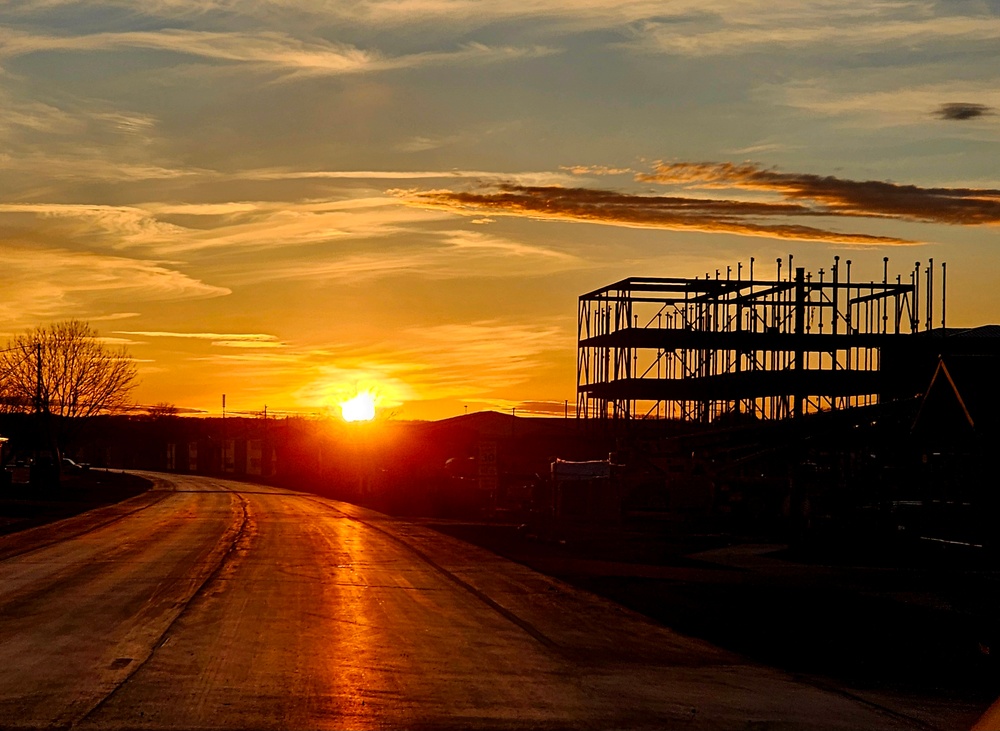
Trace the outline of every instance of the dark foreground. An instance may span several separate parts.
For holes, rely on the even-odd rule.
[[[670,630],[624,608],[448,536],[349,505],[297,493],[206,478],[164,477],[146,494],[57,523],[0,538],[0,727],[161,728],[896,728],[962,727],[982,709],[959,705],[924,708],[863,698],[831,685],[780,672]]]
[[[797,548],[726,536],[645,530],[641,533],[578,531],[562,541],[539,540],[515,526],[432,521],[429,526],[474,543],[554,577],[617,602],[680,631],[821,684],[828,684],[892,708],[905,708],[936,726],[968,727],[1000,693],[1000,574],[994,562],[964,549],[929,543],[905,547],[865,544],[858,540]]]
[[[57,487],[42,489],[26,485],[15,484],[0,488],[0,536],[73,516],[90,510],[122,501],[140,494],[151,487],[150,481],[136,475],[103,469],[94,469],[63,475]]]

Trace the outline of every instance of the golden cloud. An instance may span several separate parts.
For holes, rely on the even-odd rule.
[[[0,245],[7,277],[0,300],[0,316],[8,323],[29,325],[38,321],[70,317],[86,317],[90,319],[122,319],[135,313],[121,313],[106,315],[105,303],[116,303],[126,297],[132,303],[219,297],[230,294],[230,289],[211,285],[157,262],[57,248],[42,248],[36,245]]]

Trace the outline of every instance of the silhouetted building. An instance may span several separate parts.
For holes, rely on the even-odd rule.
[[[881,282],[852,281],[851,261],[841,264],[838,256],[829,272],[807,273],[804,268],[792,268],[790,255],[785,277],[778,259],[776,279],[755,278],[753,258],[744,278],[743,265],[697,279],[631,277],[579,297],[578,326],[577,415],[584,419],[747,423],[850,408],[916,397],[924,391],[940,355],[1000,356],[1000,326],[960,329],[945,327],[945,266],[941,270],[940,327],[935,329],[935,278],[933,260],[922,270],[919,262],[904,283],[902,275],[890,282],[886,258]]]

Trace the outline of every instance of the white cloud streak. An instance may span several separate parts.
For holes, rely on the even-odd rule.
[[[478,0],[365,0],[346,2],[342,0],[317,0],[307,3],[284,0],[147,0],[138,6],[131,0],[85,0],[89,4],[122,8],[151,17],[167,19],[185,19],[235,14],[261,20],[292,15],[319,23],[335,21],[370,25],[376,23],[388,27],[442,21],[464,28],[515,18],[560,18],[577,26],[588,27],[596,22],[626,22],[663,12],[662,3],[654,0],[520,0],[516,3],[485,3]],[[83,0],[18,0],[15,7],[23,15],[82,4]],[[698,7],[692,0],[684,0],[678,4],[688,7]]]
[[[210,345],[214,347],[251,349],[286,348],[286,344],[274,335],[258,333],[229,333],[195,332],[153,331],[116,331],[114,334],[153,338],[167,338],[202,341],[210,341]]]
[[[529,171],[506,173],[494,171],[472,170],[428,170],[406,171],[350,170],[311,170],[259,169],[245,171],[232,175],[236,179],[256,181],[325,180],[387,180],[470,179],[488,181],[515,181],[527,185],[566,184],[574,180],[573,176],[564,172],[538,171]]]
[[[434,278],[528,276],[578,269],[587,265],[572,253],[477,231],[428,229],[424,226],[464,218],[454,212],[409,206],[397,198],[374,197],[335,201],[251,201],[206,204],[188,203],[151,203],[127,207],[62,204],[0,204],[0,222],[17,223],[24,215],[46,220],[46,237],[120,250],[143,250],[161,258],[194,257],[222,251],[261,252],[284,248],[290,252],[279,261],[240,258],[238,267],[225,274],[227,283],[243,285],[285,280],[355,282],[402,275]],[[359,252],[360,242],[377,238],[394,239],[393,243]],[[205,219],[189,226],[175,222],[185,217]]]
[[[306,261],[268,267],[259,271],[233,275],[238,284],[252,284],[282,280],[356,283],[397,276],[420,276],[435,279],[486,277],[535,276],[582,268],[588,265],[577,257],[565,252],[474,231],[445,231],[441,232],[425,232],[420,235],[423,245],[371,252],[313,257]]]
[[[229,290],[211,285],[155,262],[54,248],[48,249],[35,246],[0,245],[0,252],[5,266],[5,282],[0,299],[0,316],[5,322],[31,326],[39,321],[69,317],[100,318],[104,307],[100,304],[103,299],[127,299],[133,306],[145,302],[217,297],[229,294]]]
[[[0,204],[0,216],[31,216],[48,219],[49,236],[60,236],[98,243],[113,249],[146,248],[159,256],[171,256],[200,251],[226,249],[266,249],[322,243],[335,239],[351,239],[394,235],[407,230],[406,226],[449,218],[448,213],[423,211],[405,207],[396,198],[365,198],[345,201],[265,202],[239,202],[207,205],[195,204],[150,203],[139,206],[122,206],[63,204]],[[177,215],[219,216],[224,219],[212,227],[188,227],[162,220]]]
[[[88,5],[101,4],[168,20],[212,19],[240,17],[274,25],[434,28],[434,32],[457,35],[497,22],[529,21],[550,23],[556,33],[615,28],[631,30],[635,42],[651,51],[700,56],[733,52],[769,46],[802,48],[811,46],[878,47],[888,44],[914,45],[937,41],[988,41],[998,38],[1000,20],[974,4],[933,5],[915,0],[855,0],[802,3],[797,0],[716,0],[708,5],[700,0],[675,0],[667,5],[655,0],[522,0],[513,4],[475,0],[319,0],[306,4],[284,0],[149,0],[138,6],[131,0],[88,0]],[[463,53],[473,58],[483,50],[475,44],[447,54],[414,54],[393,59],[349,46],[320,41],[293,40],[280,34],[220,34],[218,39],[172,30],[177,35],[176,50],[209,58],[247,62],[258,60],[266,64],[339,73],[441,62],[441,56],[460,61]],[[102,33],[74,43],[90,47],[113,45],[172,49],[162,32],[120,34],[113,39]],[[10,12],[25,14],[83,3],[79,0],[25,0]],[[493,49],[486,52],[490,57],[550,52],[546,49]],[[44,43],[55,46],[67,42],[57,38]],[[33,49],[33,44],[21,40],[19,47]]]
[[[652,52],[695,57],[725,54],[742,54],[769,48],[794,49],[829,54],[838,50],[855,51],[866,48],[883,51],[890,47],[905,48],[936,43],[990,42],[1000,38],[1000,18],[983,12],[956,14],[933,13],[925,2],[835,2],[803,3],[792,0],[778,0],[770,3],[757,2],[714,4],[704,7],[707,12],[685,14],[675,9],[671,16],[646,20],[634,25],[633,47]]]
[[[242,64],[265,71],[277,71],[292,77],[341,75],[453,64],[487,63],[552,54],[555,50],[541,47],[523,48],[466,43],[454,50],[391,56],[345,44],[318,39],[304,39],[278,32],[243,33],[198,31],[173,29],[66,36],[28,34],[9,30],[0,31],[0,59],[45,52],[105,52],[135,49],[164,51],[214,61]]]

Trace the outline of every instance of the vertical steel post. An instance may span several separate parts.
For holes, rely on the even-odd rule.
[[[832,320],[832,331],[834,335],[838,335],[839,311],[839,256],[834,256],[834,264],[832,268],[832,287],[833,297]],[[837,361],[837,355],[835,350],[834,355],[834,361]]]
[[[933,326],[933,265],[934,261],[932,257],[928,259],[927,276],[926,309],[926,329],[931,330]]]
[[[942,310],[941,323],[942,329],[946,328],[946,283],[947,279],[946,274],[946,262],[942,262]]]
[[[805,334],[805,269],[800,267],[795,269],[794,318],[794,333],[797,340],[796,346],[794,367],[796,382],[796,389],[794,394],[793,417],[801,417],[803,413],[803,403],[804,395],[802,391],[802,384],[805,372],[804,351],[800,343]]]

